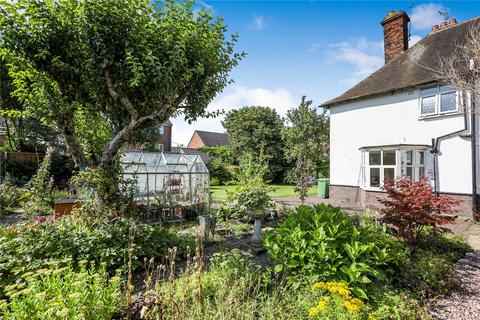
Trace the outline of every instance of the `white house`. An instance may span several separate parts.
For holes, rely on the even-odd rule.
[[[457,47],[464,39],[471,27],[480,25],[480,18],[459,23],[454,19],[432,28],[432,32],[408,49],[408,16],[404,11],[390,12],[381,23],[384,29],[385,65],[342,95],[323,104],[330,109],[330,169],[330,198],[344,202],[359,203],[366,207],[378,205],[378,198],[384,196],[381,188],[385,178],[409,177],[415,179],[427,175],[438,192],[450,195],[461,200],[461,213],[471,218],[474,211],[478,211],[478,202],[476,194],[478,190],[478,151],[471,152],[478,149],[478,130],[474,130],[476,139],[472,139],[472,119],[477,118],[471,111],[470,95],[439,83],[431,70],[437,66],[439,57],[452,55]]]

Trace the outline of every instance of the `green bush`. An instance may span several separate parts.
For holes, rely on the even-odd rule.
[[[0,219],[4,216],[12,213],[15,207],[19,206],[19,202],[21,197],[23,193],[23,190],[13,185],[13,182],[10,175],[7,175],[0,183]]]
[[[74,264],[81,260],[93,260],[99,263],[104,263],[107,268],[112,269],[125,265],[131,255],[134,268],[141,266],[144,258],[163,257],[167,255],[168,248],[177,247],[178,256],[185,256],[188,247],[194,249],[194,240],[190,237],[185,236],[181,237],[165,228],[137,224],[134,220],[125,218],[108,219],[96,220],[88,225],[71,216],[62,218],[51,223],[24,224],[0,228],[0,288],[15,281],[21,273],[44,267],[50,259],[62,259],[66,257],[72,257]]]
[[[269,255],[276,264],[275,272],[284,272],[287,276],[308,279],[310,284],[313,280],[340,281],[348,284],[354,294],[361,298],[366,298],[365,289],[367,284],[376,279],[383,279],[392,266],[397,262],[392,259],[391,251],[396,249],[383,241],[385,231],[375,225],[366,225],[342,212],[339,208],[325,205],[307,206],[302,205],[295,209],[277,228],[274,232],[266,233],[264,242]],[[396,252],[395,255],[402,256],[402,252]]]
[[[108,279],[106,268],[102,264],[97,271],[93,265],[87,266],[87,261],[81,261],[79,273],[75,272],[71,264],[61,268],[57,267],[36,270],[22,275],[22,280],[12,285],[8,286],[6,290],[9,302],[0,300],[0,315],[4,320],[15,319],[92,319],[111,319],[114,314],[119,311],[122,304],[121,283],[120,272]]]
[[[269,194],[272,190],[272,188],[262,183],[254,183],[237,186],[233,192],[227,191],[227,202],[220,207],[218,211],[219,218],[227,219],[234,219],[243,218],[247,209],[265,208],[269,206],[272,200]]]

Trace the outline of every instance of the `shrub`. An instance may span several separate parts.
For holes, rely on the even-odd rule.
[[[428,227],[435,232],[443,232],[449,229],[440,226],[454,221],[454,217],[442,215],[443,214],[452,212],[459,202],[445,195],[434,195],[433,190],[426,177],[416,181],[406,178],[393,181],[386,181],[384,188],[388,197],[387,199],[381,201],[385,207],[381,209],[383,216],[383,221],[393,226],[399,235],[407,239],[413,252],[417,244],[419,235]]]
[[[50,179],[50,167],[52,159],[52,154],[53,150],[49,148],[41,165],[38,169],[37,172],[27,184],[27,188],[30,193],[24,206],[25,212],[27,215],[34,216],[51,214],[53,210],[53,201],[52,197],[53,183],[53,177]]]
[[[0,218],[13,212],[14,208],[19,205],[19,201],[22,195],[23,190],[13,185],[13,181],[10,175],[6,175],[6,177],[0,183]]]
[[[124,265],[131,255],[134,268],[141,266],[144,258],[163,257],[167,255],[168,248],[177,246],[178,256],[184,256],[187,250],[194,247],[194,240],[186,236],[180,237],[165,228],[137,224],[134,220],[125,218],[106,219],[91,221],[88,225],[72,217],[64,217],[52,223],[33,223],[0,228],[0,288],[7,284],[14,282],[22,273],[44,267],[50,259],[62,259],[66,257],[72,257],[74,265],[79,260],[93,260],[104,264],[110,270]]]
[[[227,202],[220,207],[218,213],[219,216],[224,219],[236,219],[244,217],[247,209],[265,208],[269,206],[272,200],[269,194],[272,190],[272,188],[262,183],[250,183],[252,184],[238,185],[233,192],[227,192]]]
[[[301,205],[283,221],[274,232],[266,233],[264,243],[269,255],[276,264],[275,271],[285,273],[290,277],[300,276],[309,280],[318,279],[328,281],[344,281],[358,297],[365,298],[364,285],[370,282],[374,279],[383,278],[388,267],[395,263],[389,254],[394,248],[383,242],[384,232],[378,228],[370,226],[365,226],[344,213],[340,209],[322,204],[314,207]]]
[[[96,319],[110,319],[118,311],[122,304],[121,285],[121,280],[119,271],[115,276],[108,278],[105,266],[101,265],[99,269],[95,270],[94,265],[87,266],[87,262],[83,260],[80,264],[80,273],[75,272],[71,264],[61,268],[41,269],[31,272],[22,275],[22,281],[9,286],[6,290],[9,300],[8,304],[4,302],[0,307],[0,315],[3,315],[2,319]]]

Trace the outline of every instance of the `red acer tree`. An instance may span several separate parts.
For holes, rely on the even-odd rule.
[[[449,230],[442,226],[453,221],[456,217],[444,215],[456,211],[459,201],[444,195],[435,195],[428,179],[424,177],[417,181],[406,178],[398,179],[394,181],[390,180],[386,180],[383,188],[388,196],[387,199],[380,201],[385,207],[380,209],[383,215],[382,220],[393,227],[397,231],[399,235],[407,239],[413,252],[416,248],[418,237],[426,227],[430,227],[433,232],[445,232]]]

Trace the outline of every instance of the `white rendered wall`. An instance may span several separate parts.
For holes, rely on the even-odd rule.
[[[368,146],[375,146],[400,144],[431,145],[431,139],[464,128],[464,117],[462,113],[425,119],[419,119],[419,90],[412,90],[366,99],[331,107],[330,112],[330,183],[334,185],[361,186],[362,177],[360,148]],[[471,193],[471,173],[470,140],[457,136],[442,141],[440,145],[440,154],[438,160],[439,189],[443,192],[460,193],[467,194]],[[426,152],[426,172],[430,172],[433,168],[429,148]]]

